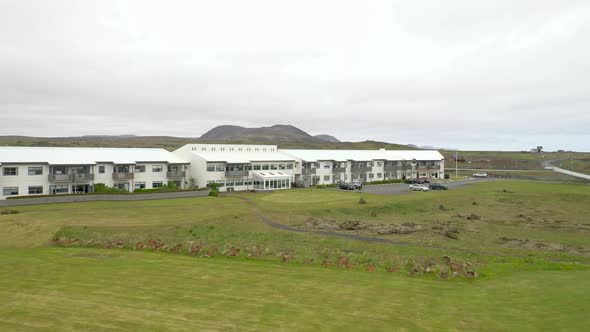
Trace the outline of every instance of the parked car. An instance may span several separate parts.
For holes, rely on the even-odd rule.
[[[414,178],[410,179],[406,179],[405,182],[407,184],[421,184],[428,183],[431,181],[427,178]]]
[[[432,183],[429,185],[429,189],[434,190],[448,190],[448,187],[445,185],[441,183]]]
[[[349,183],[355,187],[355,189],[360,189],[358,190],[362,189],[363,183],[361,180],[355,179],[353,180]]]
[[[423,185],[419,184],[411,184],[410,186],[409,184],[409,189],[413,191],[429,191],[429,188]]]
[[[338,184],[338,188],[344,190],[354,190],[358,189],[352,184],[344,182],[342,182]]]
[[[485,172],[480,172],[473,174],[473,177],[479,177],[483,178],[488,176],[489,175]]]

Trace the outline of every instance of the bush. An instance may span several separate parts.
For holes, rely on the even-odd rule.
[[[211,190],[209,194],[209,196],[214,197],[218,197],[219,193],[219,184],[215,183],[211,183],[207,185]]]
[[[371,185],[384,184],[401,183],[404,181],[401,179],[390,179],[386,180],[373,181],[362,183],[365,185]]]
[[[99,193],[114,193],[127,192],[127,190],[111,187],[109,187],[102,183],[96,183],[94,186],[94,192]]]
[[[362,197],[360,197],[359,202],[359,204],[367,204],[366,200]]]
[[[337,186],[337,184],[319,184],[314,186],[316,187],[314,188],[336,188]]]
[[[20,212],[16,210],[6,209],[8,210],[0,210],[0,215],[1,215],[18,214]]]

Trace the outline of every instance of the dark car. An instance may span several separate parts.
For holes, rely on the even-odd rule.
[[[338,188],[340,189],[347,190],[355,190],[357,189],[355,185],[344,182],[342,182],[338,184]]]
[[[441,183],[433,183],[429,185],[429,189],[434,190],[448,190],[448,187],[445,185]]]
[[[411,179],[406,179],[405,182],[407,184],[421,184],[430,183],[430,182],[429,178],[415,178]]]

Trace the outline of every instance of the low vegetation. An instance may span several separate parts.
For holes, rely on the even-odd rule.
[[[41,330],[159,330],[294,329],[301,330],[365,328],[371,330],[411,329],[415,330],[583,330],[590,322],[584,308],[590,297],[586,280],[590,277],[589,205],[590,189],[589,185],[497,181],[446,191],[390,196],[317,189],[296,189],[265,193],[238,193],[221,196],[133,202],[93,202],[19,207],[19,214],[0,215],[0,329],[24,329],[24,322]]]

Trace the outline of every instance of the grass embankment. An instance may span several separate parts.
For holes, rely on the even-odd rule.
[[[19,214],[0,215],[0,328],[7,330],[104,330],[289,329],[392,330],[584,330],[590,323],[584,309],[589,300],[590,230],[590,186],[579,184],[556,184],[521,182],[478,183],[458,190],[390,196],[310,189],[302,189],[260,194],[243,193],[217,198],[209,197],[136,202],[97,202],[18,207]],[[261,215],[275,222],[301,230],[329,232],[383,239],[397,243],[373,243],[320,234],[293,232],[274,228],[260,221]],[[440,261],[447,254],[456,262],[469,262],[480,278],[450,277],[444,281],[440,273],[452,271]],[[53,239],[79,240],[67,248],[47,248]],[[373,230],[376,226],[404,230],[404,232],[379,234]],[[167,245],[158,252],[147,248],[151,239]],[[195,243],[202,246],[193,258],[188,253]],[[124,249],[101,249],[118,241]],[[147,247],[135,250],[138,241]],[[368,204],[358,204],[361,195]],[[446,236],[450,229],[455,237]],[[347,264],[338,264],[343,257]],[[375,273],[367,272],[372,265]]]
[[[578,152],[547,152],[539,153],[500,151],[459,151],[459,157],[465,158],[467,162],[458,162],[458,168],[487,169],[527,170],[543,170],[545,166],[544,162],[555,160],[560,160],[572,158],[582,159],[586,159],[590,158],[590,153]],[[456,164],[452,158],[456,151],[441,151],[445,158],[447,168],[453,168]]]
[[[545,181],[552,182],[576,182],[581,183],[589,181],[583,179],[550,170],[512,170],[510,171],[484,171],[488,174],[488,178],[511,180]],[[461,170],[457,172],[458,176],[455,178],[455,171],[451,169],[446,169],[445,172],[453,177],[454,180],[458,180],[470,178],[477,171],[471,171]]]
[[[586,174],[590,174],[590,157],[586,158],[581,158],[562,160],[557,161],[552,163],[552,165],[558,167],[580,173]]]

